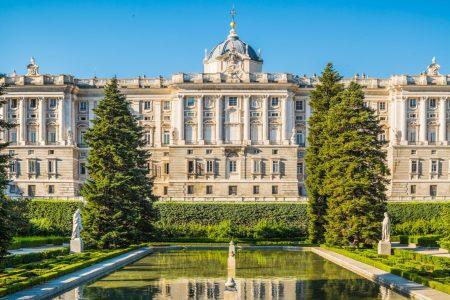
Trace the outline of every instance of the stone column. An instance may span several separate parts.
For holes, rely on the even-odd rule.
[[[161,127],[162,124],[161,119],[161,102],[156,100],[157,101],[153,101],[154,114],[155,126],[154,143],[155,147],[161,147],[161,136],[162,138]]]
[[[218,144],[222,144],[223,139],[222,134],[222,126],[223,128],[222,119],[223,121],[222,116],[222,96],[217,96],[215,106],[216,111],[215,112],[216,116],[215,114],[216,122],[215,120],[216,143]]]
[[[443,143],[445,143],[447,139],[446,136],[446,108],[447,104],[446,102],[447,98],[446,97],[442,97],[440,98],[439,113],[439,141]]]
[[[185,144],[184,137],[184,96],[179,95],[178,103],[177,108],[178,106],[178,144],[183,145]]]
[[[268,137],[268,127],[269,123],[268,114],[268,104],[269,96],[265,96],[263,100],[262,107],[262,115],[263,129],[263,133],[262,137],[263,141],[263,144],[269,144]]]
[[[422,143],[427,144],[427,107],[426,109],[427,98],[425,97],[421,97],[420,100],[420,122],[419,141]]]
[[[288,126],[287,122],[287,97],[285,97],[281,99],[281,115],[282,119],[281,130],[281,140],[282,144],[288,144],[287,135],[287,130]]]
[[[407,110],[406,106],[407,102],[407,98],[402,98],[399,100],[400,108],[400,120],[401,140],[401,144],[407,144]]]
[[[44,98],[39,98],[39,144],[41,145],[45,145],[46,143],[46,114],[47,110],[46,103]]]
[[[308,124],[311,114],[310,97],[306,98],[304,103],[305,105],[305,125],[306,123],[305,130],[305,146],[308,146],[308,142],[309,126]]]
[[[243,109],[243,114],[244,112],[243,119],[243,143],[245,144],[249,144],[250,136],[250,96],[244,96]]]
[[[197,101],[197,136],[198,144],[202,145],[204,144],[203,129],[203,96],[200,96]]]
[[[26,115],[27,111],[26,106],[26,99],[21,97],[19,105],[20,126],[20,127],[18,131],[19,133],[19,142],[18,144],[22,145],[26,145],[27,135]]]
[[[66,118],[64,110],[65,101],[64,98],[60,98],[58,104],[58,112],[59,132],[59,142],[61,145],[65,145],[66,144],[65,141],[65,118]],[[77,136],[78,139],[78,136],[73,132],[72,131],[72,136]],[[79,141],[77,140],[75,143],[76,143]]]

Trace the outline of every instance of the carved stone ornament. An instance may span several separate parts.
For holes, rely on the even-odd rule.
[[[439,76],[440,74],[439,72],[440,66],[441,65],[437,64],[436,59],[437,58],[433,57],[432,62],[427,68],[426,73],[429,76]]]
[[[39,74],[39,67],[36,63],[34,58],[33,56],[30,60],[30,64],[27,65],[27,76],[38,76]]]

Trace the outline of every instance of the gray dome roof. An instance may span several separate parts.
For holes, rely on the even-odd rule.
[[[214,47],[208,56],[208,60],[217,58],[217,57],[221,56],[230,51],[234,48],[237,52],[241,54],[248,55],[251,60],[258,61],[262,61],[256,52],[251,46],[240,40],[233,30],[230,33],[230,34],[226,40]]]

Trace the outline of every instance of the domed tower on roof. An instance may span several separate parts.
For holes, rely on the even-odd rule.
[[[225,41],[220,43],[212,49],[209,53],[205,50],[205,57],[203,62],[204,66],[204,73],[225,73],[233,69],[233,70],[240,69],[241,72],[252,73],[261,72],[263,61],[261,57],[260,51],[256,52],[252,47],[240,39],[236,32],[236,23],[234,19],[236,13],[233,7],[231,11],[232,21],[229,23],[231,28],[228,36]]]

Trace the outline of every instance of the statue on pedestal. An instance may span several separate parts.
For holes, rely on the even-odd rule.
[[[378,247],[378,254],[383,255],[391,255],[390,231],[391,230],[389,214],[386,211],[384,214],[384,218],[382,224],[382,238],[380,242],[379,240]]]
[[[33,56],[30,60],[30,64],[27,65],[27,76],[38,76],[39,74],[39,67],[36,63],[34,58]]]
[[[79,253],[83,252],[83,242],[81,238],[81,230],[83,229],[80,209],[77,209],[73,215],[73,219],[72,234],[70,244],[70,252],[73,253]]]
[[[68,145],[73,145],[73,134],[71,129],[69,128],[67,131],[67,139]]]

